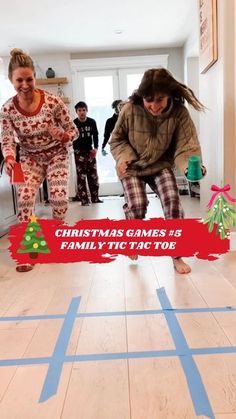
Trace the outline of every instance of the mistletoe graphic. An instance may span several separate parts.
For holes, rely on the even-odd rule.
[[[208,208],[207,215],[203,222],[204,224],[208,224],[208,231],[211,232],[213,231],[215,224],[217,225],[216,234],[220,234],[220,238],[224,239],[229,236],[229,232],[230,228],[236,226],[236,213],[233,206],[230,202],[236,202],[236,199],[232,198],[228,192],[230,189],[230,185],[226,184],[221,188],[215,185],[211,185],[211,189],[214,193],[211,198],[207,206]]]

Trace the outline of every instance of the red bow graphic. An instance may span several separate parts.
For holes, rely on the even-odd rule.
[[[211,207],[216,197],[219,193],[223,193],[228,201],[232,202],[236,202],[236,199],[232,198],[228,193],[227,191],[229,191],[231,189],[229,184],[227,184],[220,188],[218,186],[214,185],[211,186],[211,190],[216,192],[212,195],[212,196],[207,206],[209,208]]]

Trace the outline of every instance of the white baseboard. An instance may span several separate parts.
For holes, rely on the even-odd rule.
[[[236,232],[231,232],[230,235],[230,251],[235,251],[236,249]]]

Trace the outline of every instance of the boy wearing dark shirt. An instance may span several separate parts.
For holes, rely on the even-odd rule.
[[[75,160],[77,175],[77,192],[75,200],[81,201],[81,205],[86,206],[90,204],[86,182],[87,179],[92,203],[99,203],[104,202],[99,199],[98,195],[99,183],[98,179],[96,157],[98,146],[98,132],[96,122],[94,119],[87,117],[88,108],[85,102],[80,101],[75,106],[75,110],[78,116],[74,121],[75,124],[79,132],[79,137],[73,142],[73,146],[75,154]]]

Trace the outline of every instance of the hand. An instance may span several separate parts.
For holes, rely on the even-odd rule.
[[[202,164],[201,163],[201,168],[202,176],[204,177],[206,175],[207,171],[204,165]],[[188,175],[188,169],[187,167],[184,171],[184,175],[185,175],[187,179]]]
[[[70,137],[68,133],[67,133],[62,129],[60,127],[49,125],[48,127],[48,131],[50,135],[54,138],[59,140],[65,143],[69,141],[70,139]]]
[[[97,149],[93,149],[91,150],[90,151],[90,156],[94,158],[95,158],[97,153]]]
[[[14,158],[13,157],[11,158],[7,158],[7,160],[5,162],[5,169],[8,175],[11,176],[12,171],[16,162]]]
[[[203,177],[206,175],[207,171],[204,165],[201,164],[201,169]]]
[[[125,173],[128,167],[128,163],[130,162],[122,162],[118,164],[117,167],[117,172],[119,177],[123,176]]]
[[[202,163],[201,165],[201,169],[203,178],[205,176],[207,171],[205,167],[205,165],[204,167]],[[185,169],[184,173],[187,178],[188,176],[188,169],[189,168]]]

